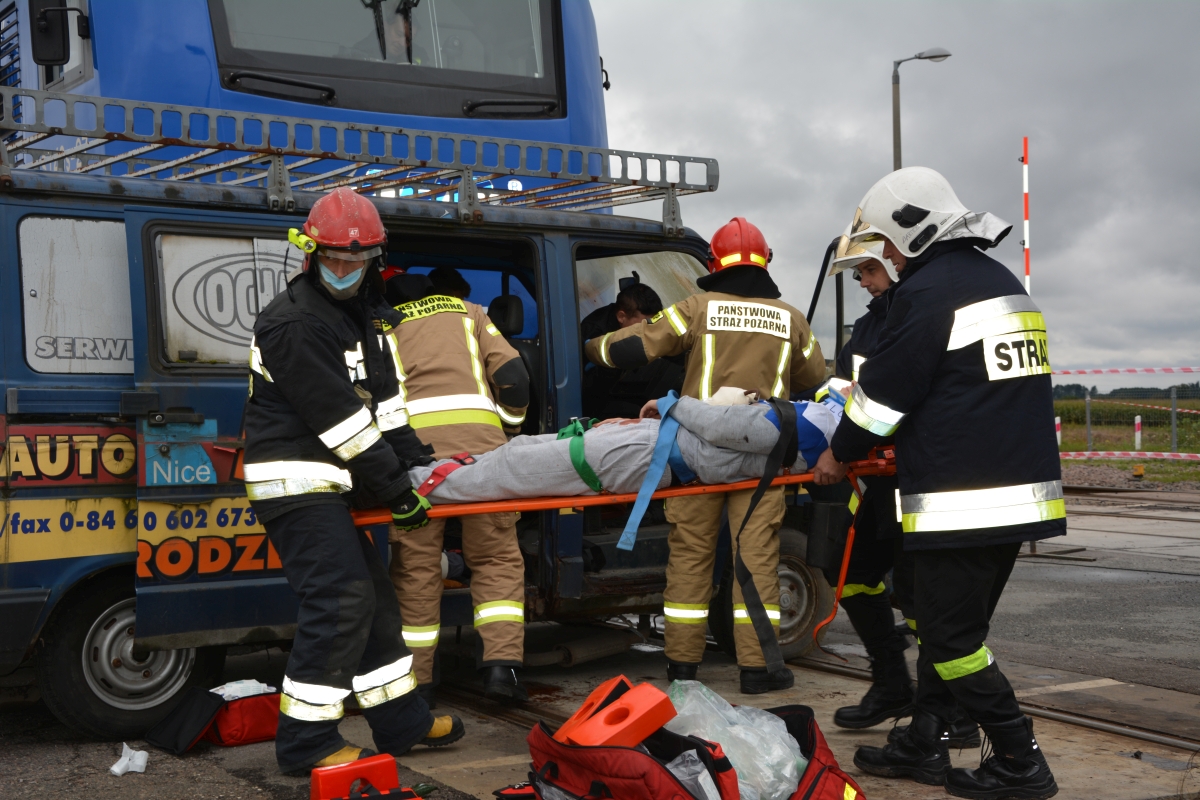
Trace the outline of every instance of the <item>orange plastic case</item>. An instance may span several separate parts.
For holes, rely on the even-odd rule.
[[[612,746],[635,747],[677,715],[675,709],[666,693],[647,683],[642,683],[627,691],[604,709],[599,711],[567,733],[567,739],[572,744],[584,746]]]
[[[588,697],[575,713],[558,728],[553,737],[557,742],[568,743],[568,734],[599,711],[605,708],[621,696],[633,688],[632,683],[622,674],[603,683],[590,693]]]

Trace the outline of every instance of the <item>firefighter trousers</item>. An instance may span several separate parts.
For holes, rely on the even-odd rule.
[[[471,592],[474,609],[474,625],[482,644],[479,666],[521,666],[523,662],[524,628],[524,564],[516,533],[517,512],[502,512],[461,517],[464,562],[471,572]],[[445,519],[434,519],[426,526],[413,531],[394,531],[390,573],[404,621],[403,632],[404,642],[414,653],[414,671],[420,684],[432,684],[434,659],[439,636],[441,600],[444,586],[441,569]]]
[[[669,498],[665,504],[666,517],[671,526],[668,541],[670,552],[666,573],[664,604],[666,657],[673,663],[700,664],[705,649],[709,604],[713,589],[715,554],[722,521],[722,511],[728,508],[728,518],[733,536],[731,559],[738,545],[736,534],[754,493],[753,489],[736,492]],[[785,513],[784,487],[775,487],[766,491],[740,536],[742,558],[748,568],[777,635],[780,618],[778,565],[779,561],[779,530]],[[732,578],[735,640],[738,662],[743,668],[762,669],[766,664],[761,647],[745,606],[740,585]]]
[[[281,559],[283,571],[299,602],[296,633],[284,676],[276,745],[277,761],[284,772],[305,768],[346,746],[338,730],[345,698],[353,692],[381,752],[404,752],[429,732],[433,720],[425,701],[414,690],[417,682],[412,672],[412,655],[400,639],[401,616],[381,555],[367,536],[355,528],[348,508],[340,504],[324,504],[294,509],[264,523],[267,533]]]
[[[917,707],[944,719],[953,719],[955,702],[973,720],[982,725],[1005,722],[1019,717],[1021,713],[1012,688],[985,643],[991,618],[1014,565],[1020,543],[978,547],[910,551],[915,565],[915,599],[916,629],[919,639]]]
[[[841,604],[868,652],[883,650],[900,652],[907,649],[908,643],[895,629],[893,610],[885,580],[887,573],[894,570],[894,582],[902,587],[899,593],[911,592],[911,577],[897,574],[911,569],[911,561],[903,556],[900,524],[895,519],[895,477],[871,478],[860,505],[852,500],[851,507],[857,507],[855,534],[843,589]]]

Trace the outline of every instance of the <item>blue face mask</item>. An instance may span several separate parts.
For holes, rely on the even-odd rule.
[[[322,264],[319,264],[320,273],[324,282],[333,289],[339,291],[343,291],[352,288],[360,279],[364,268],[360,268],[340,278],[333,272]]]

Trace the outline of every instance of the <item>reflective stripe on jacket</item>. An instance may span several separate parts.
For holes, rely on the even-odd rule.
[[[763,399],[774,396],[788,398],[790,393],[815,386],[825,378],[825,362],[818,343],[801,312],[780,300],[706,291],[686,298],[647,320],[589,341],[585,351],[591,361],[606,366],[632,370],[660,357],[676,355],[690,350],[682,394],[704,400],[724,385],[758,392]]]
[[[907,549],[960,547],[1034,540],[1065,533],[1065,511],[1055,430],[1046,326],[1042,315],[1009,269],[963,241],[932,245],[921,258],[909,262],[891,296],[886,324],[861,371],[831,446],[840,462],[860,458],[884,437],[895,436],[904,542]]]
[[[434,457],[440,459],[463,451],[478,454],[492,450],[508,441],[504,429],[518,430],[525,418],[529,397],[529,378],[520,356],[492,324],[482,306],[445,295],[434,295],[396,307],[406,317],[387,337],[408,422],[423,441],[434,447]]]

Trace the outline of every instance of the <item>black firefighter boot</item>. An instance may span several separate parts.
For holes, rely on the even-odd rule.
[[[1057,793],[1058,788],[1046,760],[1033,735],[1032,720],[1024,716],[1009,721],[982,726],[991,744],[992,753],[988,756],[986,747],[982,754],[986,756],[977,769],[953,769],[946,775],[945,788],[949,794],[959,797],[986,800],[1041,800],[1052,797]]]
[[[684,681],[693,681],[697,679],[698,664],[676,662],[668,660],[667,673],[667,681],[672,682],[677,680]]]
[[[885,777],[906,777],[927,785],[942,785],[951,766],[946,740],[946,721],[919,709],[913,713],[912,721],[903,735],[895,742],[890,742],[882,748],[865,746],[859,747],[854,756],[854,764],[867,773]]]
[[[951,749],[970,749],[979,747],[981,743],[979,727],[956,705],[953,716],[948,720],[948,733],[947,746]],[[896,726],[888,733],[888,742],[893,742],[907,730],[907,726]]]
[[[528,693],[524,686],[520,683],[513,668],[505,666],[489,666],[482,668],[484,693],[487,698],[508,704],[516,704],[528,702]]]
[[[842,728],[859,729],[872,727],[888,719],[909,716],[914,710],[914,694],[910,677],[902,649],[888,648],[877,648],[870,652],[873,683],[858,705],[839,708],[834,715],[834,724]]]

